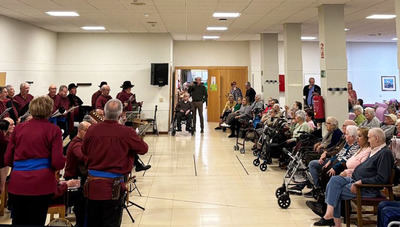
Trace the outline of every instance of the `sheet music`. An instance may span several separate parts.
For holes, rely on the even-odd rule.
[[[0,113],[0,119],[4,117],[6,113],[7,114],[12,108],[13,107],[11,107],[7,108],[1,115]]]

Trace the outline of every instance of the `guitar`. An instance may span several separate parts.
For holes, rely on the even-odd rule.
[[[102,122],[104,121],[104,117],[100,115],[100,114],[95,111],[97,110],[93,110],[89,113],[89,117],[90,115],[94,120],[98,122]]]

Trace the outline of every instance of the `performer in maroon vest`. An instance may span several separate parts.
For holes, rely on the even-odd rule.
[[[67,96],[67,86],[65,85],[61,85],[59,89],[59,93],[56,96],[53,110],[53,114],[57,110],[62,114],[64,115],[57,117],[56,122],[59,127],[64,130],[63,138],[65,138],[68,134],[69,136],[69,126],[68,122],[70,121],[70,114],[65,112],[70,109],[70,101]]]
[[[25,114],[28,110],[30,101],[33,99],[33,96],[29,94],[30,86],[28,83],[22,83],[20,86],[20,93],[14,97],[14,102],[18,103],[17,104],[19,117]]]
[[[93,94],[91,100],[91,104],[93,109],[96,109],[96,102],[98,97],[102,94],[101,89],[101,88],[103,85],[107,85],[107,82],[106,81],[102,81],[99,86],[100,89]]]
[[[81,178],[81,187],[74,193],[73,200],[71,201],[74,207],[73,211],[74,211],[76,219],[76,227],[83,227],[85,218],[85,199],[83,193],[83,186],[86,181],[87,175],[87,166],[86,168],[87,159],[82,152],[83,139],[87,131],[91,124],[84,121],[79,124],[77,136],[73,138],[68,147],[67,152],[67,158],[64,176],[66,180]]]
[[[85,187],[85,192],[88,197],[88,213],[87,220],[88,227],[117,226],[121,226],[123,203],[125,190],[124,183],[124,177],[131,172],[133,165],[135,154],[145,154],[148,150],[148,146],[136,133],[133,129],[119,124],[118,120],[122,113],[123,106],[121,102],[115,98],[106,103],[104,111],[105,115],[105,121],[91,126],[88,130],[84,138],[82,152],[87,157],[88,177]]]
[[[63,168],[65,163],[65,159],[62,153],[62,143],[61,130],[56,126],[48,121],[53,109],[53,101],[47,96],[41,96],[31,101],[29,110],[33,117],[32,120],[17,125],[10,139],[5,157],[5,165],[13,167],[8,185],[9,197],[12,206],[13,218],[12,225],[43,226],[45,223],[49,201],[56,191],[57,187],[55,172]]]
[[[102,94],[97,98],[96,103],[96,109],[99,109],[104,110],[104,107],[107,102],[113,98],[109,95],[110,91],[110,87],[107,85],[103,85],[101,88]]]
[[[56,85],[52,84],[51,86],[50,84],[48,91],[49,91],[48,95],[54,102],[56,101],[57,89]]]

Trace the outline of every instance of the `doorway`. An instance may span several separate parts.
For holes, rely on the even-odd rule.
[[[235,81],[242,92],[244,96],[245,90],[245,84],[248,80],[248,67],[220,67],[214,66],[212,67],[175,67],[173,90],[173,94],[171,106],[173,110],[179,98],[179,93],[188,87],[186,86],[197,77],[201,77],[204,84],[207,88],[208,98],[207,106],[204,104],[204,113],[205,121],[212,122],[219,122],[220,115],[224,107],[231,89],[231,82]]]

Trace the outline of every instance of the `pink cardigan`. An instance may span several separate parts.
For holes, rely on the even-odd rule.
[[[361,149],[349,159],[346,163],[347,169],[343,171],[345,173],[347,177],[351,177],[353,172],[356,167],[365,161],[368,157],[371,151],[371,148],[369,147],[365,147],[367,148],[359,148]]]

